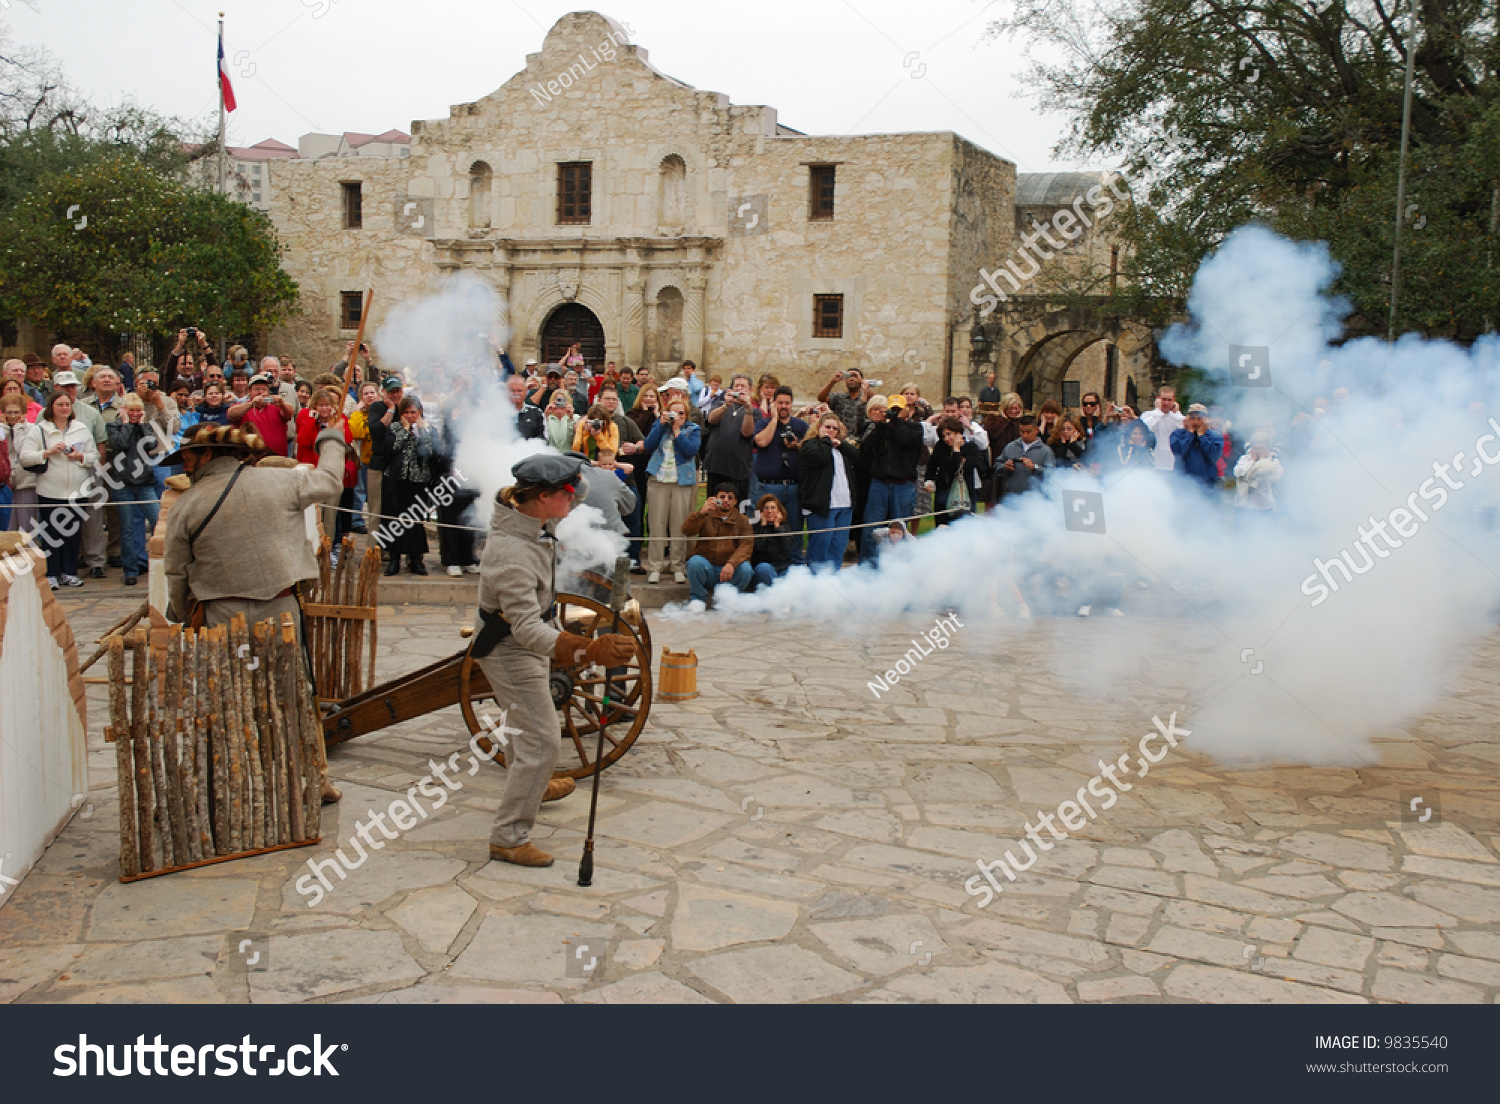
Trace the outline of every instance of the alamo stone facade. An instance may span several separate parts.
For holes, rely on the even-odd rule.
[[[452,108],[447,119],[412,123],[409,156],[269,162],[272,217],[286,250],[284,265],[301,287],[301,313],[271,335],[270,347],[313,369],[341,359],[361,290],[376,289],[369,333],[394,303],[435,291],[446,273],[464,269],[493,285],[506,303],[512,362],[552,359],[567,340],[582,340],[591,363],[648,364],[663,379],[689,358],[708,374],[776,372],[804,397],[841,368],[858,367],[890,389],[916,381],[926,396],[977,391],[986,368],[998,368],[1002,388],[1035,376],[1039,402],[1064,374],[1097,390],[1115,346],[1145,382],[1150,336],[1053,319],[1020,295],[988,318],[989,353],[973,351],[977,273],[1012,258],[1034,210],[1018,208],[1016,167],[950,132],[836,137],[806,135],[781,125],[770,107],[733,105],[721,94],[696,90],[655,70],[618,24],[586,11],[561,18],[523,69],[488,97]],[[1057,259],[1060,265],[1097,270],[1110,254],[1108,237],[1095,228]],[[1035,357],[1049,346],[1069,350],[1053,381]],[[1022,177],[1023,190],[1048,200],[1047,182]]]

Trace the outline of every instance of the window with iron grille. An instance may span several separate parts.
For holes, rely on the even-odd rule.
[[[558,163],[557,202],[557,224],[588,224],[591,220],[591,162],[586,162]]]
[[[836,165],[814,165],[809,167],[810,177],[810,199],[809,220],[830,220],[834,219]]]
[[[814,295],[813,338],[841,338],[843,334],[844,297],[840,294]]]
[[[358,182],[348,182],[341,185],[343,193],[344,225],[346,229],[362,229],[362,185]]]
[[[363,305],[363,293],[358,291],[342,291],[341,296],[341,328],[347,330],[357,330],[361,320]]]

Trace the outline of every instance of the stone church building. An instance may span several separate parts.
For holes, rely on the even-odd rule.
[[[1149,330],[1049,308],[1037,293],[1045,274],[982,319],[972,294],[981,272],[1015,257],[1023,234],[1104,177],[1093,174],[1017,175],[1014,165],[949,132],[862,136],[809,136],[780,124],[773,107],[733,105],[723,94],[698,90],[657,71],[617,23],[586,11],[561,18],[523,70],[480,101],[454,106],[447,119],[413,122],[403,156],[270,161],[270,213],[286,250],[283,265],[301,286],[302,312],[272,334],[268,347],[314,369],[337,361],[357,325],[363,288],[376,289],[369,333],[395,303],[434,291],[446,274],[463,269],[494,285],[506,304],[511,359],[553,361],[576,340],[591,364],[649,365],[663,379],[689,358],[707,374],[775,372],[805,397],[841,368],[858,367],[890,390],[915,381],[926,396],[977,391],[987,370],[1041,398],[1060,397],[1064,378],[1122,397],[1136,379],[1145,390],[1152,352]],[[1101,222],[1056,256],[1054,270],[1096,274],[1109,268],[1113,247]]]

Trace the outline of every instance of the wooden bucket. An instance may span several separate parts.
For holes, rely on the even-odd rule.
[[[696,680],[697,656],[693,649],[686,653],[674,653],[664,646],[661,659],[657,696],[659,700],[667,702],[680,702],[695,699],[698,695]]]

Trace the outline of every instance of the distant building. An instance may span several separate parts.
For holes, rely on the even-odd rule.
[[[229,195],[259,210],[270,213],[269,175],[267,163],[274,160],[288,160],[298,156],[297,149],[277,140],[269,138],[249,147],[226,147],[226,190]],[[211,174],[217,174],[217,161],[210,158],[205,164]]]
[[[1119,399],[1148,377],[1154,352],[1149,329],[1060,307],[1048,295],[1049,277],[1069,276],[1107,287],[1115,252],[1113,223],[1082,217],[1102,209],[1083,195],[1107,180],[1098,174],[1029,174],[952,132],[812,136],[782,125],[771,107],[733,104],[723,94],[695,89],[656,70],[619,25],[594,12],[563,15],[520,71],[494,92],[405,132],[303,136],[296,157],[270,165],[271,215],[285,250],[284,267],[300,286],[302,310],[270,335],[270,344],[310,365],[332,365],[359,322],[364,288],[376,289],[373,326],[397,303],[436,290],[445,274],[464,270],[491,284],[503,299],[511,359],[554,361],[575,341],[592,364],[646,365],[664,379],[687,357],[708,374],[774,371],[806,397],[840,369],[859,367],[888,391],[914,381],[927,396],[978,390],[987,370],[1038,401],[1096,388]],[[1064,239],[1034,253],[1043,264],[1009,286],[1003,272],[1026,272],[1022,249],[1044,224],[1062,229]],[[982,316],[985,270],[1010,293]]]

